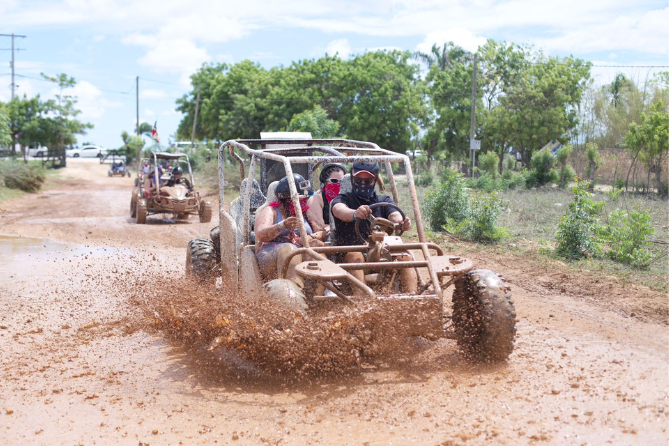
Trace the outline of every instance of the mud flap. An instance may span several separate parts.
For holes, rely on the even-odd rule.
[[[251,246],[245,246],[240,253],[240,283],[242,287],[241,292],[242,292],[251,299],[256,299],[263,294],[262,283],[262,278],[258,263],[254,251]]]

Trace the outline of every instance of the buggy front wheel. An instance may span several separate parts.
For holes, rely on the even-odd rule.
[[[516,314],[509,287],[500,275],[492,271],[486,270],[472,270],[456,281],[453,296],[453,323],[458,344],[465,353],[476,359],[492,362],[505,361],[513,351],[516,332]]]

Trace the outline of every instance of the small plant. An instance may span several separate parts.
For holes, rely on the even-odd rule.
[[[498,167],[499,159],[498,155],[494,152],[490,151],[479,156],[479,165],[481,170],[489,175],[492,179],[496,179],[498,172]]]
[[[651,225],[651,215],[646,211],[637,208],[628,214],[627,212],[617,209],[609,214],[607,224],[601,229],[600,234],[603,240],[609,248],[606,252],[606,256],[617,262],[625,263],[637,268],[644,267],[651,257],[651,253],[646,249],[649,244],[648,238],[653,234],[654,230]]]
[[[617,201],[620,196],[622,192],[622,189],[615,189],[615,188],[607,192],[607,194],[611,200],[612,201]]]
[[[625,188],[625,181],[622,179],[618,179],[614,181],[613,186],[614,189],[621,189]]]
[[[594,182],[596,170],[600,167],[602,162],[601,158],[597,144],[593,143],[586,143],[586,158],[588,162],[588,179]]]
[[[463,175],[450,169],[446,169],[443,174],[442,179],[442,184],[428,192],[426,202],[426,215],[431,228],[436,231],[440,231],[447,222],[448,217],[458,224],[469,217],[469,193]]]
[[[556,161],[560,165],[559,176],[559,187],[565,187],[567,182],[572,180],[576,175],[574,170],[571,166],[567,164],[568,159],[573,149],[571,145],[565,145],[557,151]]]
[[[601,213],[604,202],[595,203],[592,198],[593,194],[587,191],[590,182],[585,181],[577,183],[573,190],[575,200],[569,206],[566,215],[561,219],[556,236],[557,241],[556,254],[567,259],[578,259],[595,255],[601,251],[601,245],[596,237],[601,229],[596,215]]]
[[[419,175],[418,175],[415,181],[416,186],[421,186],[423,187],[428,186],[432,186],[434,182],[434,176],[431,170]]]
[[[475,197],[472,202],[469,223],[468,234],[468,238],[478,242],[489,243],[494,243],[508,235],[508,231],[504,228],[498,227],[499,213],[505,208],[505,201],[495,192],[489,195],[482,194]]]
[[[559,174],[553,167],[555,159],[549,151],[541,151],[533,153],[530,163],[532,169],[526,173],[526,185],[529,187],[542,186],[551,183],[557,183],[559,180]]]
[[[505,206],[504,201],[495,191],[490,195],[482,194],[472,197],[461,174],[448,170],[445,174],[446,178],[440,186],[428,192],[426,204],[426,214],[431,227],[436,231],[443,231],[463,238],[485,243],[495,243],[508,234],[507,230],[497,226],[500,212]],[[487,174],[481,176],[490,178]]]

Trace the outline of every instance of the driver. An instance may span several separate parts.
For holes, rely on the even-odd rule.
[[[403,231],[408,231],[411,227],[411,222],[409,218],[402,219],[400,212],[386,206],[381,206],[370,210],[370,205],[377,203],[383,203],[396,204],[389,196],[376,194],[375,187],[378,182],[379,188],[383,192],[383,182],[379,175],[379,163],[364,163],[358,162],[353,164],[351,171],[352,175],[352,192],[340,194],[330,202],[336,227],[334,245],[342,246],[359,245],[360,242],[355,232],[355,220],[365,220],[370,214],[378,218],[384,218],[400,226]],[[417,283],[417,278],[413,269],[403,268],[400,272],[402,287],[405,291],[412,291],[416,289]],[[366,260],[361,252],[351,252],[344,254],[344,263],[362,263]],[[364,272],[360,270],[352,270],[351,274],[364,283]],[[397,258],[401,260],[412,260],[409,255]],[[364,231],[364,226],[360,229]]]
[[[172,187],[176,185],[184,185],[191,192],[193,188],[190,182],[187,178],[183,177],[183,170],[181,167],[177,167],[172,170],[172,174],[171,178],[166,181],[165,187]]]

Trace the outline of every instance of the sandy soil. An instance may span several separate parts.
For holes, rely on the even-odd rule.
[[[135,293],[158,297],[172,291],[181,274],[161,275],[156,271],[182,270],[187,240],[206,235],[213,224],[200,224],[195,218],[184,223],[150,216],[147,225],[134,225],[127,212],[133,179],[106,176],[107,167],[94,160],[72,160],[55,189],[0,204],[0,233],[13,237],[0,237],[0,444],[122,444],[383,444],[472,445],[476,444],[667,445],[669,362],[666,296],[641,287],[621,288],[612,277],[609,281],[528,265],[517,257],[476,255],[477,266],[501,271],[511,282],[518,319],[517,349],[505,364],[473,365],[459,354],[453,341],[415,341],[407,354],[375,359],[342,376],[315,376],[307,381],[263,373],[235,352],[219,352],[215,358],[207,351],[168,341],[159,331],[138,329],[137,319],[144,317],[128,297]],[[161,282],[146,282],[135,279],[142,274],[164,277]]]

